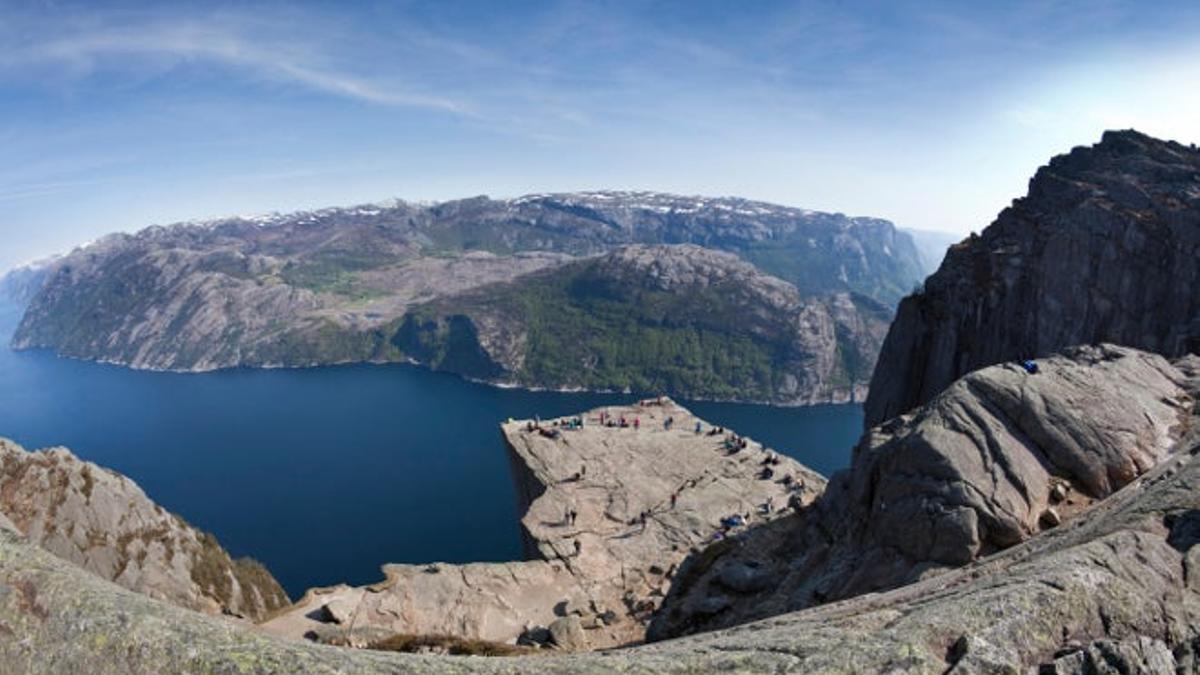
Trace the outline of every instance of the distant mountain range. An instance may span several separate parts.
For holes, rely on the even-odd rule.
[[[495,381],[515,381],[528,386],[647,387],[681,396],[806,401],[859,395],[878,347],[876,317],[885,323],[897,301],[919,284],[930,264],[909,234],[880,219],[850,217],[733,198],[686,197],[652,192],[588,192],[532,195],[503,201],[479,197],[429,205],[398,202],[150,227],[136,234],[113,234],[41,266],[16,270],[0,281],[0,292],[29,305],[12,344],[17,348],[49,348],[63,355],[153,369],[204,370],[238,366],[304,366],[353,361],[415,360]],[[656,298],[658,314],[589,315],[593,340],[536,345],[519,369],[511,355],[495,355],[486,373],[427,351],[431,335],[416,343],[396,335],[403,328],[411,338],[418,317],[405,317],[416,306],[424,316],[469,307],[465,319],[480,320],[481,298],[503,303],[521,295],[531,312],[511,314],[511,341],[547,335],[528,321],[560,311],[587,314],[598,305],[577,295],[549,298],[529,291],[549,279],[565,288],[570,276],[590,267],[573,262],[632,246],[668,246],[639,250],[633,257],[663,255],[674,265],[688,256],[704,269],[751,283],[730,282],[747,300],[736,310],[775,311],[774,302],[754,295],[767,286],[791,286],[785,314],[771,319],[779,327],[753,337],[761,344],[787,340],[754,353],[760,367],[792,369],[772,383],[762,381],[739,397],[715,364],[731,345],[706,338],[691,361],[671,368],[672,375],[647,376],[628,358],[617,377],[596,353],[580,353],[580,344],[598,345],[643,338],[664,328],[706,335],[724,315],[705,316],[700,298],[713,286],[684,284]],[[634,301],[655,292],[638,275],[608,279],[605,292]],[[827,317],[818,321],[831,343],[800,340],[786,322],[814,315]],[[831,353],[833,360],[858,366],[811,371]],[[571,378],[546,365],[574,363]],[[571,263],[558,274],[517,280]],[[838,351],[837,345],[855,345],[853,357]],[[739,326],[727,326],[724,335],[745,335]],[[627,332],[631,322],[651,333]],[[514,282],[488,291],[484,286]]]

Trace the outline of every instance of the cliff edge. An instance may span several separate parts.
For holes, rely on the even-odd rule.
[[[387,565],[383,582],[363,587],[340,586],[310,590],[300,602],[263,624],[264,630],[281,635],[363,645],[393,634],[442,635],[504,643],[550,644],[567,651],[605,648],[642,641],[648,622],[668,592],[682,559],[711,543],[754,526],[786,520],[812,502],[824,488],[826,479],[800,464],[730,430],[720,430],[665,397],[627,406],[610,406],[563,419],[510,421],[502,425],[522,499],[522,528],[529,560],[506,563]],[[742,580],[749,588],[764,582],[766,573],[747,567]]]
[[[938,271],[927,279],[922,291],[904,299],[884,342],[865,407],[867,428],[927,402],[963,374],[994,363],[1044,356],[1069,346],[1110,342],[1170,356],[1200,352],[1200,296],[1194,291],[1200,276],[1200,150],[1131,131],[1109,131],[1095,146],[1075,148],[1036,171],[1026,197],[1017,200],[980,234],[951,247]]]
[[[26,540],[105,579],[148,596],[205,613],[230,615],[256,620],[288,603],[288,597],[275,579],[261,564],[248,558],[232,559],[211,534],[200,531],[153,502],[134,482],[121,475],[78,458],[62,447],[32,453],[5,439],[0,439],[0,512]]]

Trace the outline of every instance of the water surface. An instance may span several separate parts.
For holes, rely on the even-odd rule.
[[[21,313],[0,304],[0,433],[31,449],[63,444],[84,458],[131,476],[155,501],[216,536],[235,556],[250,555],[264,562],[295,599],[310,586],[378,581],[382,562],[497,561],[517,559],[521,554],[514,489],[497,423],[507,417],[558,416],[633,400],[635,396],[502,390],[409,366],[352,365],[303,370],[234,370],[203,374],[154,373],[58,358],[44,352],[13,352],[6,347]],[[762,441],[826,475],[846,466],[863,421],[860,405],[789,408],[705,402],[683,402],[702,417]]]

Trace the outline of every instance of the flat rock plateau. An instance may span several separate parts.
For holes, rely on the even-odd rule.
[[[524,513],[521,524],[529,560],[509,563],[385,565],[385,581],[365,587],[336,587],[310,590],[299,603],[261,625],[266,631],[282,635],[364,644],[392,634],[445,635],[498,642],[551,642],[566,650],[602,648],[642,641],[647,623],[666,594],[680,562],[714,540],[755,525],[784,519],[811,502],[824,489],[825,479],[791,459],[726,430],[718,430],[669,399],[662,397],[633,405],[600,408],[571,419],[510,421],[502,425]],[[750,586],[763,583],[766,577],[748,568],[743,582]],[[729,526],[732,517],[740,517],[743,524]],[[564,645],[563,630],[574,636]]]

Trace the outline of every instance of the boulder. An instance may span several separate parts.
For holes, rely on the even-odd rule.
[[[558,618],[549,625],[548,629],[552,643],[561,650],[570,652],[583,651],[588,648],[588,643],[581,620],[578,615],[572,614]]]
[[[788,611],[897,587],[937,575],[1013,546],[1070,519],[1161,463],[1186,431],[1195,426],[1194,379],[1163,357],[1112,345],[1075,348],[1044,359],[1036,376],[1016,364],[993,366],[965,376],[914,413],[898,417],[867,432],[855,449],[851,468],[834,477],[825,493],[812,505],[773,526],[753,528],[728,545],[703,550],[685,562],[649,632],[652,639],[728,626]],[[741,565],[761,564],[772,573],[753,593],[735,587]],[[703,602],[716,588],[741,591],[729,608],[719,613],[707,611]],[[1064,500],[1051,504],[1052,485],[1072,485]]]

